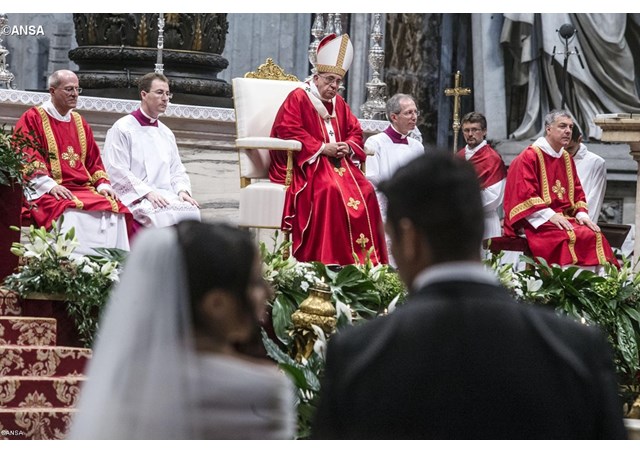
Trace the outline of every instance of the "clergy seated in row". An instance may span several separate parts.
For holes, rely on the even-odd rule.
[[[140,108],[117,121],[107,133],[103,153],[103,157],[107,170],[113,181],[115,191],[132,213],[138,223],[147,227],[162,227],[176,224],[183,220],[201,220],[199,205],[192,195],[190,179],[184,166],[181,161],[175,137],[172,131],[158,119],[165,112],[172,96],[169,87],[169,81],[163,74],[149,73],[140,78],[138,84],[141,100]]]
[[[39,150],[28,148],[23,150],[31,160],[28,179],[31,184],[25,188],[25,204],[22,216],[39,227],[51,228],[53,221],[64,215],[61,231],[65,232],[74,227],[79,245],[75,252],[79,254],[92,254],[97,247],[118,248],[129,251],[129,236],[128,229],[132,228],[132,217],[129,211],[119,200],[111,185],[101,159],[100,152],[90,127],[80,115],[72,110],[76,107],[80,89],[77,76],[70,70],[60,70],[51,74],[48,81],[50,100],[25,112],[18,121],[15,127],[16,132],[26,134],[32,131]]]
[[[388,262],[381,215],[374,189],[356,163],[366,159],[363,147],[363,135],[360,123],[338,91],[353,58],[353,47],[347,35],[336,36],[331,33],[320,42],[317,52],[317,73],[307,80],[304,88],[297,88],[290,93],[278,111],[271,132],[271,137],[299,140],[302,144],[301,152],[295,152],[292,183],[286,193],[282,228],[291,232],[293,256],[300,261],[318,261],[328,264],[346,265],[365,261],[370,251],[370,259],[375,264]],[[284,184],[286,172],[286,155],[272,150],[269,176],[272,182]]]
[[[619,266],[610,245],[598,226],[589,216],[585,195],[572,158],[564,148],[571,140],[573,125],[572,115],[567,110],[553,110],[544,117],[546,134],[524,150],[513,160],[507,173],[504,204],[504,236],[515,236],[522,232],[525,236],[532,256],[545,259],[548,263],[564,266],[575,265],[597,271],[607,262]]]

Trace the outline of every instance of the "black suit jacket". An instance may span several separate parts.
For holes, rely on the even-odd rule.
[[[626,439],[626,434],[610,347],[600,331],[559,315],[549,309],[516,303],[502,287],[482,283],[450,281],[430,284],[411,296],[407,303],[388,316],[376,319],[334,335],[329,342],[318,410],[313,426],[312,437],[323,439]]]

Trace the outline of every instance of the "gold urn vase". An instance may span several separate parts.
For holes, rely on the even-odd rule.
[[[312,327],[313,324],[322,329],[325,335],[329,335],[335,330],[336,324],[336,310],[331,300],[331,294],[330,287],[324,283],[319,283],[310,288],[309,295],[300,305],[298,309],[292,315],[292,319],[294,326],[293,333],[295,344],[295,359],[300,362],[303,358],[306,359],[311,355],[317,336]]]

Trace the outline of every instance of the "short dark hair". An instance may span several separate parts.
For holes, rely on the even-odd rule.
[[[577,142],[580,137],[581,137],[582,133],[579,127],[576,123],[574,123],[572,131],[571,141],[573,142]]]
[[[395,231],[399,231],[399,221],[404,218],[409,219],[422,234],[432,250],[434,263],[472,259],[479,255],[484,228],[484,215],[477,174],[472,164],[462,159],[454,157],[449,150],[434,150],[415,159],[399,169],[390,179],[381,183],[379,188],[388,200],[387,220]]]
[[[469,112],[462,117],[460,125],[464,125],[466,123],[479,123],[484,131],[487,129],[487,124],[486,117],[482,113],[478,112]]]
[[[142,91],[148,92],[151,88],[152,82],[157,79],[169,84],[169,79],[162,74],[153,72],[143,75],[138,81],[138,86],[139,92]]]

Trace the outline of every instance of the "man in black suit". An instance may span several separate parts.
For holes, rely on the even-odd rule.
[[[387,228],[400,275],[411,291],[408,301],[393,313],[334,335],[329,341],[319,406],[313,426],[312,437],[322,439],[587,439],[626,439],[611,350],[601,332],[544,308],[516,303],[481,264],[480,254],[483,231],[483,212],[477,178],[470,163],[441,152],[421,156],[402,168],[380,188],[388,200]]]

